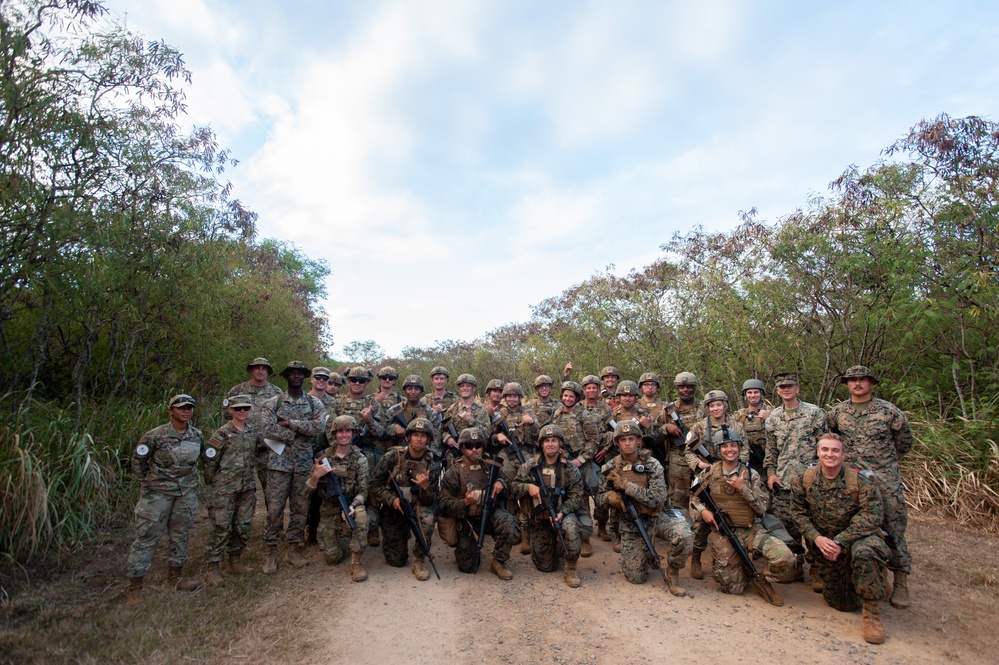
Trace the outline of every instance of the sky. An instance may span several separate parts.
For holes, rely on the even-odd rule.
[[[532,306],[611,266],[621,275],[661,257],[661,244],[698,226],[715,232],[734,228],[753,206],[771,224],[828,191],[828,184],[854,163],[864,169],[922,118],[979,115],[995,121],[999,92],[999,3],[739,0],[574,2],[394,0],[355,2],[324,0],[105,0],[111,15],[150,39],[163,40],[182,51],[194,79],[187,93],[190,125],[210,125],[240,164],[226,173],[236,197],[259,214],[258,235],[285,240],[332,267],[325,304],[336,355],[353,340],[375,340],[389,356],[447,339],[472,340],[503,324],[529,320]]]

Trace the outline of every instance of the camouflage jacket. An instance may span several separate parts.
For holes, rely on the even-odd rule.
[[[467,468],[468,462],[465,457],[461,455],[444,474],[441,483],[441,491],[439,497],[439,513],[446,516],[461,518],[467,516],[468,508],[464,503],[466,488],[462,487],[460,480],[463,469]],[[508,460],[490,456],[484,454],[479,464],[485,464],[491,461],[502,465],[498,472],[496,479],[504,485],[504,493],[497,497],[497,506],[505,507],[504,494],[508,494],[514,478],[514,468]]]
[[[755,470],[751,469],[743,462],[730,472],[722,471],[722,479],[734,478],[741,473],[746,472],[746,481],[741,492],[741,496],[749,505],[757,516],[765,513],[768,507],[769,499],[769,494],[759,475]],[[695,496],[692,492],[690,502],[691,510],[696,514],[708,509],[700,500],[700,495]],[[715,465],[702,471],[698,475],[699,480],[702,485],[709,485],[711,473]],[[712,489],[712,498],[716,495]]]
[[[776,475],[783,488],[788,489],[793,476],[802,474],[807,467],[815,463],[818,438],[827,431],[827,422],[825,414],[820,408],[807,402],[799,401],[799,406],[792,411],[786,411],[782,405],[774,408],[766,421],[767,444],[764,462],[764,468],[767,476]]]
[[[352,444],[346,456],[341,458],[336,456],[336,446],[334,445],[326,449],[326,454],[332,470],[338,477],[348,502],[356,508],[363,506],[369,494],[370,476],[368,461],[360,449]],[[316,491],[325,493],[326,485],[321,477]],[[339,502],[335,497],[329,497],[328,501]],[[305,492],[310,493],[314,491],[307,487]]]
[[[706,460],[699,455],[695,451],[699,444],[703,443],[710,454],[717,460],[721,459],[714,441],[706,439],[707,417],[696,421],[689,430],[684,453],[687,464],[696,474],[698,463]],[[725,426],[739,435],[740,439],[744,440],[744,433],[742,428],[731,416],[726,414],[724,422]],[[749,457],[749,445],[740,445],[740,460],[744,463],[748,463]],[[711,423],[712,437],[716,431],[722,427],[721,423]]]
[[[322,431],[325,415],[325,409],[321,401],[305,392],[300,398],[293,398],[285,392],[266,401],[262,409],[263,419],[263,434],[265,439],[286,444],[281,456],[268,447],[267,469],[277,471],[307,473],[311,472],[313,465],[313,439]],[[290,426],[284,427],[277,423],[282,420],[287,420]]]
[[[215,431],[203,449],[200,462],[205,482],[214,493],[221,495],[241,492],[255,489],[255,459],[258,447],[264,445],[262,431],[256,426],[247,423],[242,432],[238,431],[230,421]]]
[[[634,464],[640,464],[645,466],[648,482],[648,487],[644,488],[635,483],[629,483],[624,492],[627,496],[644,505],[654,509],[658,512],[662,510],[666,500],[666,484],[664,470],[660,462],[654,458],[649,450],[642,449],[638,451],[638,458]],[[625,464],[619,455],[604,464],[601,469],[602,473],[601,484],[596,496],[596,503],[601,506],[607,506],[607,493],[612,490],[616,491],[612,484],[608,482],[606,477],[608,473],[616,468],[619,462]]]
[[[841,435],[845,448],[845,464],[873,471],[886,478],[898,479],[900,458],[912,448],[912,437],[908,419],[902,411],[890,402],[873,397],[862,409],[858,409],[848,400],[835,405],[827,414],[829,430]]]
[[[748,407],[744,407],[735,414],[734,420],[741,425],[745,434],[747,441],[765,450],[766,444],[765,420],[761,418],[757,415],[758,411],[753,411]]]
[[[410,455],[408,447],[395,447],[386,452],[377,464],[373,473],[370,488],[370,495],[378,504],[384,507],[391,506],[393,501],[397,496],[390,483],[390,477],[394,476],[404,493],[406,499],[426,507],[433,507],[436,511],[441,475],[441,463],[428,449],[421,457],[415,458]],[[416,483],[412,483],[408,474],[410,463],[425,464],[429,474],[429,483],[426,489],[422,489]]]
[[[538,417],[539,426],[542,426],[552,421],[553,415],[556,409],[562,406],[561,402],[556,400],[549,396],[549,400],[543,401],[539,398],[534,398],[530,400],[524,405],[529,409]]]
[[[845,465],[835,479],[827,479],[818,468],[811,487],[804,487],[801,476],[795,476],[791,484],[792,497],[791,514],[799,530],[809,543],[814,543],[815,538],[821,535],[837,541],[847,552],[856,540],[872,535],[879,535],[883,516],[883,507],[880,494],[876,489],[868,471],[858,473],[858,496],[856,500],[848,489],[845,476],[846,470]]]
[[[189,424],[184,432],[178,432],[170,422],[145,433],[140,439],[133,453],[131,461],[133,473],[139,478],[144,489],[169,496],[180,496],[197,488],[197,476],[193,472],[204,443],[203,432]]]
[[[431,422],[433,433],[432,439],[429,445],[434,454],[440,455],[442,451],[442,415],[420,401],[415,407],[410,405],[405,400],[390,407],[386,413],[387,426],[385,439],[392,442],[392,445],[405,446],[404,434],[400,435],[396,433],[396,425],[405,428],[397,419],[400,414],[407,424],[416,418],[425,418]]]
[[[643,395],[638,399],[637,404],[645,408],[649,412],[653,422],[657,419],[660,413],[665,409],[666,405],[664,401],[657,397],[651,401],[647,401]]]
[[[529,486],[536,483],[533,472],[534,468],[540,464],[542,476],[553,478],[553,484],[548,486],[557,488],[558,502],[558,511],[566,515],[579,511],[583,505],[584,494],[581,474],[578,468],[567,460],[564,456],[560,456],[557,462],[553,464],[548,464],[541,455],[527,457],[524,464],[519,466],[511,491],[512,497],[518,500],[529,496]]]
[[[362,450],[374,447],[376,442],[384,438],[388,423],[387,416],[380,403],[375,400],[372,395],[368,394],[358,398],[353,398],[349,396],[341,396],[331,410],[328,416],[326,428],[326,436],[329,441],[335,441],[335,435],[330,431],[334,418],[344,415],[352,416],[362,429],[355,438],[355,442]],[[367,407],[371,407],[371,423],[367,422],[359,413]]]
[[[439,397],[433,393],[433,391],[424,395],[421,399],[421,403],[432,408],[438,404],[442,405],[443,409],[442,413],[448,409],[459,400],[459,396],[446,389],[444,395]]]
[[[521,447],[525,450],[525,454],[535,450],[537,445],[537,440],[540,427],[536,414],[524,405],[513,407],[503,404],[498,411],[506,425],[518,440]],[[494,428],[493,441],[494,445],[500,445],[496,438],[499,432],[498,428]],[[527,423],[521,423],[524,414],[531,416],[532,421]]]
[[[443,412],[442,423],[450,418],[450,422],[454,425],[455,430],[459,435],[462,430],[471,427],[478,427],[485,440],[489,440],[493,430],[492,423],[486,410],[482,405],[473,402],[470,407],[464,407],[460,401],[456,401]],[[442,430],[442,438],[445,442],[451,435]],[[468,413],[468,421],[461,416]]]
[[[249,380],[232,387],[225,396],[222,409],[224,420],[231,420],[231,415],[228,411],[227,398],[242,394],[250,396],[254,407],[247,421],[248,424],[253,424],[260,428],[262,427],[262,413],[261,408],[266,401],[282,393],[281,389],[268,381],[264,386],[254,386]]]
[[[683,447],[686,440],[682,437],[673,437],[666,431],[665,426],[674,422],[671,415],[676,412],[688,433],[698,420],[702,420],[708,415],[706,409],[700,400],[695,399],[690,405],[677,401],[665,405],[660,413],[655,419],[653,436],[657,442],[669,442],[674,447]]]
[[[566,435],[566,447],[572,459],[579,457],[583,463],[590,461],[597,450],[597,443],[600,431],[600,424],[582,408],[577,404],[570,410],[564,406],[560,406],[554,411],[551,423],[560,427]]]

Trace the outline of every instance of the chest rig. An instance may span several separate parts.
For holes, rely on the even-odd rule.
[[[755,521],[756,515],[749,503],[740,491],[727,484],[722,468],[722,462],[717,462],[712,466],[708,483],[713,500],[720,511],[724,511],[730,518],[734,527],[751,527]],[[750,479],[749,469],[740,463],[738,473],[748,483]]]

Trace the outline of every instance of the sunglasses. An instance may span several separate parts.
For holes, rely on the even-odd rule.
[[[355,378],[353,377],[347,380],[351,383],[367,384],[369,380],[365,378]]]
[[[465,443],[460,446],[464,449],[479,449],[484,448],[484,443]]]
[[[235,407],[230,407],[235,411],[249,411],[253,408],[250,406],[233,406]]]
[[[389,376],[380,376],[379,379],[384,380],[393,381],[395,381],[399,378],[396,376],[387,375]]]
[[[313,380],[318,381],[328,381],[330,377],[319,375],[313,375]]]

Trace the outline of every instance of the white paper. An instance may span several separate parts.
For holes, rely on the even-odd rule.
[[[265,438],[265,443],[274,453],[278,455],[282,455],[285,449],[286,445],[285,443],[274,440],[273,439]]]

